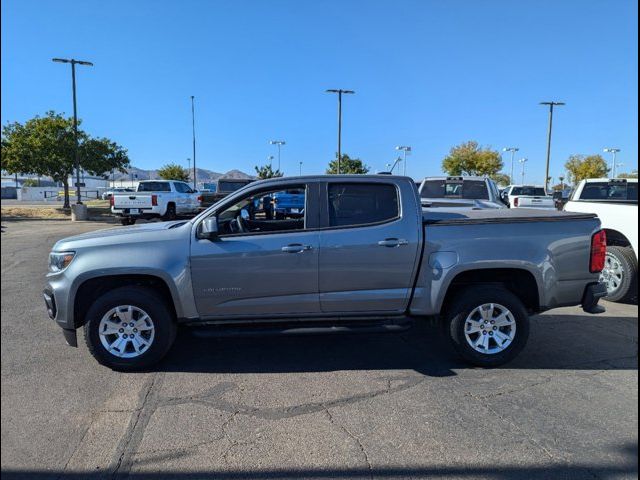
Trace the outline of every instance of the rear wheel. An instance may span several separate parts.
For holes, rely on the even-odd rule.
[[[123,217],[121,220],[121,224],[124,226],[133,225],[136,223],[136,219],[131,217]]]
[[[520,353],[527,343],[529,332],[529,317],[524,305],[513,293],[503,287],[470,287],[460,292],[451,303],[446,314],[449,338],[457,352],[468,362],[481,367],[497,367],[510,361]]]
[[[624,302],[632,300],[637,294],[637,279],[638,267],[636,258],[633,249],[629,247],[608,246],[605,261],[605,266],[600,277],[601,282],[606,285],[608,293],[606,299],[613,302]]]
[[[167,205],[167,209],[163,218],[165,220],[172,220],[176,219],[177,215],[176,211],[176,207],[174,203],[170,203]]]
[[[115,370],[124,371],[132,371],[148,368],[162,359],[173,343],[176,333],[176,324],[165,301],[154,291],[147,288],[134,286],[121,288],[107,292],[96,300],[88,311],[84,328],[85,340],[89,350],[99,363]]]

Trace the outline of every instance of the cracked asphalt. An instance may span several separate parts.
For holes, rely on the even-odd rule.
[[[606,303],[607,314],[588,316],[577,308],[560,309],[534,318],[529,346],[517,360],[503,368],[491,370],[474,369],[460,362],[444,341],[437,326],[426,321],[401,334],[332,336],[204,339],[185,329],[179,333],[175,347],[155,371],[136,374],[115,373],[96,364],[82,344],[77,350],[66,346],[58,327],[48,320],[40,296],[49,248],[62,237],[111,225],[62,221],[2,221],[1,250],[2,331],[1,456],[2,477],[12,479],[102,478],[328,479],[622,479],[638,477],[638,306]]]

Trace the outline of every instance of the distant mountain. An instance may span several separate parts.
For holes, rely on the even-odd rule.
[[[221,177],[239,179],[253,179],[257,177],[245,173],[236,169],[231,170],[225,173],[220,173],[205,169],[197,168],[196,170],[198,182],[205,182],[214,181]],[[152,180],[160,178],[157,170],[147,170],[134,167],[130,167],[125,175],[116,171],[114,178],[116,181],[133,179],[138,180]]]

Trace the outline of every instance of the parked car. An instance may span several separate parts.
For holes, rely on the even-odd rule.
[[[235,192],[253,182],[253,179],[243,179],[221,178],[212,184],[206,184],[212,187],[208,189],[211,191],[202,194],[202,199],[201,208],[207,208],[228,195]]]
[[[486,177],[426,177],[419,188],[422,207],[438,207],[488,209],[502,209],[507,207],[500,201],[499,189],[494,181]]]
[[[160,218],[166,220],[173,220],[179,215],[194,214],[200,212],[201,195],[186,183],[182,181],[170,180],[150,180],[139,182],[136,193],[115,193],[110,199],[112,213],[120,218],[123,225],[133,225],[140,218],[145,219]]]
[[[293,190],[287,190],[275,193],[271,196],[276,219],[293,218],[300,218],[304,216],[305,202],[305,195],[304,190],[295,189]]]
[[[464,359],[479,366],[494,367],[513,359],[527,344],[530,315],[558,307],[580,304],[587,313],[599,312],[598,299],[607,292],[598,279],[604,263],[605,243],[596,215],[522,210],[422,209],[413,180],[406,177],[332,175],[259,181],[228,197],[192,220],[145,224],[130,228],[96,231],[58,241],[53,248],[44,296],[49,316],[60,325],[69,344],[77,347],[76,329],[83,326],[88,349],[100,363],[119,370],[146,368],[160,360],[172,345],[178,324],[208,326],[200,334],[242,331],[292,333],[397,331],[406,328],[415,320],[438,316],[446,323],[449,339]],[[304,217],[267,220],[251,207],[267,195],[297,189],[306,192]]]
[[[526,185],[510,185],[502,192],[502,201],[511,208],[525,208],[548,209],[556,209],[556,203],[553,197],[547,194],[544,186]]]
[[[607,285],[608,293],[607,299],[611,301],[628,301],[637,297],[638,291],[638,179],[602,179],[591,179],[580,182],[564,209],[568,212],[582,212],[595,213],[600,219],[607,236],[607,250],[605,267],[602,273],[602,281]]]
[[[115,187],[115,188],[110,189],[102,193],[101,198],[104,200],[109,200],[113,195],[117,193],[133,192],[136,191],[132,188],[119,187]]]

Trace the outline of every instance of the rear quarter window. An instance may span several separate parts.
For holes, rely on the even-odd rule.
[[[391,184],[369,184],[359,183],[355,184],[339,183],[329,183],[328,188],[328,194],[329,226],[334,227],[363,225],[381,223],[398,218],[400,213],[398,192],[396,186]]]

